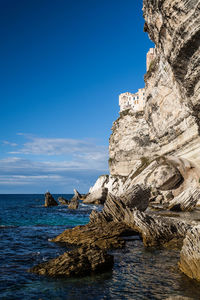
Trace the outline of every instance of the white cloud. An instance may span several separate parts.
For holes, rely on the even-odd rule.
[[[98,176],[102,174],[108,173],[108,166],[107,162],[108,158],[108,152],[105,146],[99,146],[87,140],[61,139],[54,139],[33,137],[24,135],[24,137],[30,139],[15,151],[9,153],[9,157],[0,158],[0,193],[5,190],[6,192],[9,191],[3,188],[7,186],[9,190],[17,189],[13,187],[19,186],[18,192],[24,192],[25,186],[27,186],[26,191],[31,192],[40,192],[46,189],[53,189],[57,192],[69,191],[73,192],[73,188],[78,188],[83,192],[87,192],[91,184],[95,182]]]
[[[87,140],[81,140],[62,138],[53,138],[55,139],[47,138],[43,138],[28,136],[25,135],[25,137],[28,137],[30,141],[26,142],[20,150],[9,152],[12,154],[20,154],[43,155],[49,155],[53,156],[58,155],[64,155],[71,154],[75,156],[84,158],[89,159],[100,160],[104,159],[107,154],[107,148],[104,146],[95,145],[95,144]]]
[[[5,145],[8,145],[14,147],[18,146],[17,145],[16,143],[10,142],[6,140],[2,142],[4,146]]]

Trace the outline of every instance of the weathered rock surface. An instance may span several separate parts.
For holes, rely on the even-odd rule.
[[[124,246],[125,242],[121,237],[124,236],[128,236],[136,233],[128,226],[122,222],[118,223],[114,222],[108,222],[104,220],[102,221],[95,217],[96,212],[93,211],[93,215],[92,222],[86,225],[82,226],[77,226],[72,229],[68,229],[53,239],[51,240],[54,242],[58,242],[65,243],[69,245],[81,246],[88,245],[92,246],[97,246],[101,249],[105,249],[120,248]]]
[[[70,201],[68,205],[68,208],[71,209],[77,209],[79,205],[79,200],[80,194],[76,191],[78,190],[74,189],[74,195]]]
[[[135,114],[132,110],[130,110],[120,113],[120,117],[113,123],[112,129],[112,133],[109,140],[109,166],[111,175],[118,175],[127,176],[135,167],[135,165],[140,164],[139,159],[144,156],[151,156],[152,152],[155,152],[158,147],[154,142],[150,140],[149,135],[149,130],[148,125],[144,117],[144,113],[140,112]]]
[[[148,215],[148,214],[135,209],[128,208],[120,199],[110,194],[108,194],[107,200],[101,213],[92,212],[90,216],[91,222],[97,221],[101,222],[110,221],[118,222],[122,222],[126,224],[130,227],[135,231],[141,234],[143,241],[144,245],[148,247],[157,246],[161,246],[167,243],[173,239],[183,239],[187,231],[191,226],[185,222],[170,218],[165,217],[153,216]]]
[[[185,190],[180,194],[172,200],[169,202],[169,206],[168,208],[173,211],[192,211],[196,207],[197,203],[200,199],[200,188],[189,188]]]
[[[54,198],[51,194],[52,193],[49,192],[45,193],[45,202],[44,206],[47,207],[57,206],[58,204]]]
[[[68,205],[69,203],[69,201],[63,197],[59,197],[58,200],[58,202],[62,205]]]
[[[200,281],[200,226],[195,226],[197,227],[194,227],[190,230],[188,230],[187,234],[184,240],[182,249],[180,255],[180,259],[179,266],[182,272],[186,274],[189,277],[196,280]]]
[[[109,255],[104,251],[96,247],[90,248],[92,247],[86,247],[75,249],[47,262],[38,265],[30,269],[29,272],[37,273],[37,274],[50,276],[54,277],[65,276],[63,277],[87,276],[90,274],[102,272],[106,271],[112,268],[114,263],[113,256]]]
[[[93,191],[93,192],[88,194],[83,201],[83,203],[90,204],[103,204],[106,200],[108,190],[109,189],[105,188],[102,187],[98,189]]]
[[[140,113],[135,113],[131,110],[122,112],[119,118],[114,122],[110,139],[109,151],[110,155],[109,164],[111,175],[123,175],[127,176],[133,170],[139,159],[143,156],[151,157],[153,155],[166,155],[182,157],[194,162],[200,166],[200,158],[199,154],[200,140],[200,59],[199,51],[200,45],[200,27],[199,0],[190,1],[186,0],[181,1],[175,0],[162,1],[156,0],[143,0],[143,12],[145,20],[145,29],[148,33],[150,38],[155,44],[156,57],[152,62],[150,67],[145,77],[145,94],[146,102],[144,114]]]
[[[145,211],[149,204],[149,201],[151,193],[150,188],[143,185],[134,185],[125,192],[125,193],[120,196],[120,199],[125,205],[126,206],[130,208],[136,208],[141,211]]]
[[[89,193],[92,194],[98,190],[101,189],[106,189],[111,193],[115,195],[121,195],[124,191],[124,182],[126,181],[127,177],[125,176],[119,176],[105,175],[101,175],[97,180],[94,185],[94,186],[90,188]]]

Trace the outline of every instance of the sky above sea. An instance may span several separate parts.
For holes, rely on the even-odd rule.
[[[74,188],[83,193],[88,191],[89,187],[94,184],[99,175],[109,173],[108,166],[108,147],[112,124],[119,117],[118,95],[123,92],[136,92],[138,88],[144,87],[144,75],[146,71],[146,53],[153,44],[149,39],[147,34],[143,32],[144,20],[142,14],[142,0],[4,0],[0,0],[0,99],[1,103],[0,118],[0,193],[43,193],[47,190],[53,193],[72,193]]]

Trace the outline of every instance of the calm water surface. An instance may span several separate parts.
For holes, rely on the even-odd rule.
[[[38,263],[48,260],[63,253],[66,249],[57,244],[47,241],[66,229],[78,225],[87,223],[89,219],[89,215],[92,209],[100,209],[96,206],[92,206],[81,204],[77,211],[69,210],[65,206],[61,206],[50,208],[43,208],[44,199],[44,195],[0,195],[0,203],[1,207],[0,214],[0,299],[92,299],[165,299],[170,296],[180,295],[190,297],[194,299],[200,299],[200,284],[192,281],[178,271],[177,266],[179,255],[178,251],[160,250],[145,250],[141,241],[137,239],[126,242],[126,248],[113,251],[115,262],[113,271],[100,275],[78,279],[53,279],[28,273],[27,269]],[[62,195],[68,199],[73,195]],[[54,195],[56,198],[61,195]]]

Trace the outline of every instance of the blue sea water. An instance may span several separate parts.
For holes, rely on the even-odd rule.
[[[43,300],[50,299],[97,299],[165,299],[171,296],[180,295],[190,297],[194,299],[200,299],[200,284],[189,279],[180,272],[177,267],[177,263],[179,258],[179,252],[170,250],[146,250],[139,239],[134,239],[127,241],[125,249],[118,249],[111,252],[114,255],[115,261],[113,270],[104,274],[84,278],[56,279],[36,275],[27,272],[28,268],[57,256],[66,251],[64,247],[55,243],[50,242],[49,239],[53,238],[68,228],[87,223],[92,209],[99,209],[97,206],[80,204],[78,210],[69,210],[64,206],[60,206],[49,208],[44,207],[44,195],[0,195],[0,299],[39,299]],[[70,199],[72,195],[63,195],[65,198]],[[54,195],[56,199],[61,195]]]

